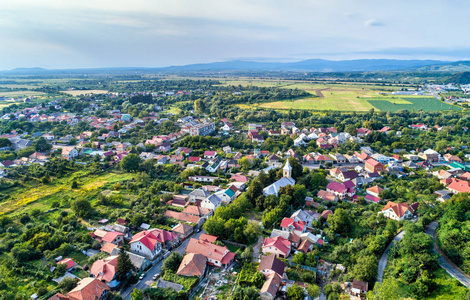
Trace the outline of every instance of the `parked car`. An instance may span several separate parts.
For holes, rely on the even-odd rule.
[[[154,274],[152,278],[153,278],[154,282],[155,281],[161,276],[159,275],[161,274],[157,273],[155,274]]]
[[[142,280],[146,275],[147,274],[143,273],[139,276],[139,280]]]

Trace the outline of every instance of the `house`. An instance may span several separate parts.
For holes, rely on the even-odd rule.
[[[107,242],[105,243],[104,243],[102,247],[101,246],[100,251],[110,254],[111,254],[114,249],[117,248],[118,248],[118,246],[114,244]]]
[[[444,159],[448,162],[452,163],[453,162],[462,163],[462,161],[458,156],[449,154],[450,153],[448,153],[444,155]]]
[[[337,201],[338,199],[338,197],[333,193],[328,192],[324,190],[320,190],[317,194],[317,197],[323,200],[324,201]]]
[[[440,154],[437,152],[431,149],[428,149],[422,153],[419,153],[418,156],[426,161],[430,163],[437,162],[439,161]]]
[[[368,289],[368,283],[354,279],[352,285],[351,289],[351,293],[356,296],[359,296],[364,295],[367,293]]]
[[[287,231],[299,235],[304,232],[305,232],[306,228],[306,224],[304,221],[300,221],[302,220],[297,221],[291,218],[284,218],[281,222],[280,227],[281,227],[283,231]]]
[[[445,190],[439,190],[434,192],[438,197],[437,200],[441,202],[444,202],[450,199],[452,194],[452,192]]]
[[[235,257],[235,253],[231,252],[227,247],[223,246],[216,245],[209,242],[191,238],[186,249],[186,253],[191,253],[200,254],[207,258],[208,264],[213,265],[219,267],[228,267],[233,261]]]
[[[115,279],[117,272],[117,266],[118,256],[109,256],[109,257],[95,261],[90,269],[90,273],[97,279],[104,282],[112,289],[117,287],[120,283]]]
[[[270,253],[268,254],[273,254],[279,257],[286,258],[290,255],[291,249],[291,242],[288,240],[280,236],[277,236],[272,238],[268,237],[264,240],[262,247],[262,253],[265,254]]]
[[[297,249],[297,251],[301,251],[305,253],[308,253],[309,249],[310,250],[312,243],[307,239],[306,239],[302,241]]]
[[[352,180],[358,177],[358,173],[354,170],[346,171],[344,171],[340,169],[338,174],[337,177],[340,181],[344,182],[348,180]]]
[[[312,211],[308,210],[303,210],[299,209],[292,214],[290,218],[294,220],[296,222],[304,222],[307,227],[312,225],[313,221],[315,221],[314,214],[316,214]]]
[[[202,188],[198,188],[200,189],[193,190],[189,195],[189,201],[194,203],[198,201],[201,201],[210,196],[210,192]]]
[[[279,180],[268,186],[263,189],[263,195],[267,196],[270,195],[274,195],[278,196],[279,194],[280,188],[286,186],[290,185],[291,186],[295,185],[295,180],[291,177],[292,173],[292,167],[291,167],[288,159],[287,159],[284,167],[283,168],[283,177]]]
[[[152,263],[148,258],[141,256],[131,252],[125,251],[127,254],[136,271],[142,271],[147,269]],[[115,248],[110,254],[114,256],[119,255],[120,250],[119,248]]]
[[[384,169],[384,165],[371,158],[370,158],[365,161],[365,170],[371,173],[381,173]]]
[[[329,216],[329,215],[333,215],[333,212],[330,210],[324,210],[321,215],[321,217],[327,220]]]
[[[189,253],[183,257],[182,261],[177,271],[177,275],[186,276],[193,276],[202,277],[205,275],[206,269],[207,259],[204,255],[196,253]]]
[[[125,234],[120,232],[114,231],[106,231],[101,229],[97,229],[91,234],[94,239],[101,243],[107,243],[105,242],[111,243],[116,245],[120,245],[124,242],[124,238]]]
[[[384,189],[376,185],[376,186],[371,187],[366,189],[366,193],[375,197],[379,197],[379,195]]]
[[[177,235],[174,233],[159,229],[151,229],[149,230],[145,230],[134,235],[131,241],[129,242],[131,251],[132,252],[145,257],[153,261],[160,253],[165,246],[172,246],[177,238]]]
[[[58,264],[56,265],[63,264],[66,266],[66,271],[69,271],[75,268],[76,264],[71,258],[66,258],[64,259],[63,259],[56,263]]]
[[[267,277],[271,275],[272,274],[276,274],[281,277],[284,277],[285,263],[280,260],[273,254],[272,255],[264,256],[261,258],[260,263],[258,267],[258,271],[265,275]]]
[[[194,205],[190,205],[186,207],[185,208],[182,212],[182,213],[196,216],[201,217],[205,217],[211,214],[211,210],[198,206]]]
[[[379,214],[383,214],[386,217],[397,221],[401,221],[405,219],[410,218],[412,217],[413,213],[409,205],[405,203],[395,203],[391,201],[389,201]]]
[[[470,193],[470,182],[469,182],[465,180],[456,179],[452,179],[452,181],[447,187],[448,190],[455,194],[462,193]]]
[[[68,146],[63,146],[62,149],[62,157],[63,157],[69,160],[74,158],[78,156],[79,154],[79,152],[74,147]]]
[[[169,288],[173,290],[177,293],[184,289],[184,286],[180,284],[164,280],[160,278],[157,282],[156,284],[156,288],[164,289]]]
[[[260,290],[260,299],[263,300],[271,300],[275,299],[277,293],[281,285],[282,279],[280,276],[275,273],[269,275],[267,279],[263,285]]]
[[[216,157],[217,156],[217,152],[215,151],[205,151],[204,154],[204,158],[207,159],[212,159]]]
[[[412,161],[411,160],[409,161],[403,162],[402,165],[403,167],[413,169],[413,170],[418,168],[418,165]]]
[[[328,185],[327,184],[326,191],[335,195],[340,199],[342,199],[346,197],[346,196],[351,197],[355,194],[354,185],[351,180],[344,183],[340,183],[335,181],[331,181]]]
[[[179,224],[173,227],[171,231],[177,234],[180,238],[180,240],[184,240],[185,239],[193,233],[194,227],[189,225],[185,223],[179,223]]]
[[[193,215],[180,212],[178,212],[170,210],[166,210],[165,212],[165,216],[169,218],[172,218],[181,222],[192,223],[198,226],[202,226],[205,220],[205,218],[203,218]]]
[[[214,211],[219,207],[220,207],[222,202],[220,198],[217,195],[213,194],[212,195],[204,199],[201,203],[201,207]]]
[[[99,280],[91,277],[86,277],[88,278],[84,278],[78,282],[76,287],[70,291],[65,295],[58,293],[52,296],[49,300],[102,300],[106,299],[110,289],[106,284]]]

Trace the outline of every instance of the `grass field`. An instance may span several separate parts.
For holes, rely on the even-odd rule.
[[[10,197],[0,203],[0,215],[4,214],[19,213],[36,208],[44,211],[50,209],[53,202],[62,202],[68,199],[87,198],[85,199],[95,198],[98,192],[107,188],[110,189],[114,183],[123,181],[132,178],[132,175],[127,173],[116,173],[108,172],[97,175],[88,175],[84,172],[77,172],[70,176],[54,180],[49,184],[45,185],[41,184],[28,184],[27,186],[17,187],[2,192]],[[71,184],[76,178],[79,183],[79,188],[74,190],[70,188]]]
[[[88,94],[104,94],[109,92],[106,90],[71,90],[69,91],[60,91],[63,93],[70,94],[68,95],[76,96]]]
[[[236,85],[276,86],[281,88],[300,89],[312,94],[312,96],[302,99],[272,102],[249,106],[249,107],[240,103],[239,107],[246,108],[295,109],[325,111],[329,110],[334,111],[368,111],[372,109],[383,111],[413,110],[417,111],[421,109],[425,111],[461,110],[462,108],[444,103],[431,96],[411,96],[401,97],[387,93],[397,90],[401,87],[363,84],[326,84],[310,82],[274,81],[250,80],[225,80],[222,85]]]
[[[0,92],[0,96],[9,97],[20,97],[37,96],[41,96],[46,94],[42,92],[33,91],[29,91],[25,90],[26,91],[22,91],[4,92]]]

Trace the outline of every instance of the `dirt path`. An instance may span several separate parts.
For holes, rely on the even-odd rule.
[[[328,90],[331,88],[327,88],[325,89],[321,89],[315,90],[316,95],[319,97],[324,98],[324,96],[322,92],[323,91]]]
[[[256,243],[253,247],[253,261],[257,263],[260,256],[260,252],[262,244],[264,240],[262,235],[261,235],[258,237],[258,241]]]

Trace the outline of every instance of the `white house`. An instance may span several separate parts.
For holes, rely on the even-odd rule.
[[[164,247],[172,243],[177,237],[176,233],[169,232],[159,229],[151,229],[140,232],[133,236],[133,237],[129,244],[130,244],[131,252],[145,257],[153,261],[161,252]]]
[[[220,207],[221,203],[221,199],[216,195],[214,194],[204,199],[201,203],[201,207],[215,211],[216,208]]]
[[[412,218],[413,214],[410,207],[405,203],[395,203],[391,201],[389,201],[379,214],[383,214],[386,217],[397,221],[401,221],[405,219]]]

